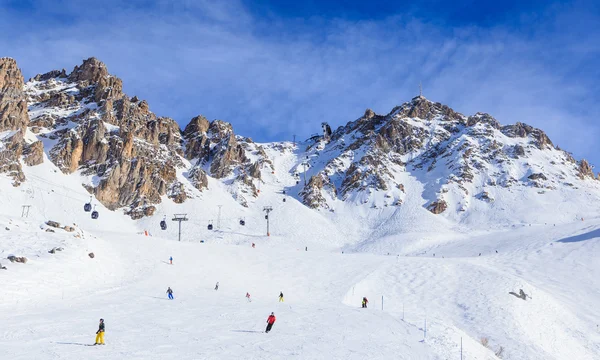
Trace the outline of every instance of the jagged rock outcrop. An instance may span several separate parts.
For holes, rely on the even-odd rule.
[[[337,188],[336,196],[330,198],[362,204],[370,204],[372,208],[402,204],[405,198],[404,186],[400,189],[399,177],[410,174],[425,186],[425,208],[437,214],[445,212],[450,207],[458,211],[447,212],[448,216],[467,211],[472,197],[489,202],[494,201],[483,186],[509,188],[515,186],[520,186],[552,190],[565,183],[572,184],[574,175],[580,179],[594,179],[591,167],[587,162],[576,162],[571,155],[555,147],[544,131],[522,123],[503,126],[490,114],[480,113],[467,117],[442,104],[429,101],[421,95],[411,101],[396,107],[387,115],[379,115],[369,109],[358,119],[333,131],[330,143],[315,137],[307,149],[318,165],[321,157],[327,159],[324,165],[311,171],[324,181],[313,181],[312,187],[302,189],[306,206],[328,208],[332,205],[319,187],[328,178]],[[452,204],[441,200],[436,195],[453,191]],[[539,159],[553,159],[549,164],[535,164]]]
[[[25,180],[20,161],[20,157],[23,153],[24,137],[29,121],[28,109],[26,97],[23,91],[23,76],[14,59],[8,58],[0,58],[0,173],[6,173],[14,180],[13,185],[17,186]]]
[[[27,100],[23,90],[24,80],[21,72],[15,60],[10,58],[0,58],[0,131],[11,130],[18,130],[24,133],[29,123]]]
[[[440,214],[446,210],[448,206],[447,202],[444,200],[438,200],[429,204],[428,209],[428,210],[434,214]]]
[[[578,171],[578,176],[582,179],[588,178],[595,179],[594,173],[591,165],[584,159],[579,162]]]
[[[327,175],[323,174],[317,174],[319,175],[312,176],[307,184],[300,193],[304,204],[313,209],[321,208],[330,209],[326,199],[323,194],[324,191],[330,192],[334,196],[336,195],[336,191],[335,187]]]
[[[185,167],[180,157],[183,153],[180,129],[174,120],[157,116],[150,111],[147,102],[123,94],[121,80],[109,74],[105,64],[94,58],[89,58],[67,75],[64,71],[54,71],[34,77],[34,81],[27,84],[26,88],[31,105],[44,111],[37,111],[31,122],[39,129],[46,129],[42,136],[57,140],[56,144],[49,152],[51,160],[66,174],[80,171],[85,175],[98,176],[98,183],[86,187],[91,192],[109,209],[129,207],[128,213],[145,214],[145,207],[138,211],[133,211],[132,207],[159,203],[163,194],[178,202],[184,201],[187,197],[185,186],[177,181],[176,169]]]

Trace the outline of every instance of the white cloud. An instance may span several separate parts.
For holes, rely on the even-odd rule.
[[[319,130],[320,122],[328,121],[333,125],[342,125],[360,116],[367,106],[382,114],[415,95],[421,80],[427,98],[444,103],[463,113],[490,112],[504,124],[524,121],[547,131],[552,140],[576,155],[600,161],[594,141],[600,134],[600,126],[594,122],[600,114],[595,106],[598,72],[587,74],[591,54],[598,54],[600,45],[590,40],[573,41],[569,33],[578,34],[581,26],[563,27],[564,22],[576,17],[571,11],[537,15],[535,31],[529,33],[501,27],[484,29],[475,27],[446,28],[406,16],[391,16],[383,20],[353,22],[340,19],[280,19],[272,15],[256,18],[238,2],[185,1],[162,1],[143,7],[123,6],[120,1],[97,5],[67,1],[63,7],[40,8],[26,20],[15,18],[13,13],[0,13],[0,29],[5,35],[0,40],[3,55],[15,57],[27,76],[65,66],[69,70],[84,58],[95,56],[107,63],[110,71],[123,79],[126,92],[147,99],[157,114],[176,118],[183,125],[197,113],[233,122],[236,132],[261,140],[290,139],[293,133],[304,136]],[[584,19],[584,27],[594,19],[588,14]]]

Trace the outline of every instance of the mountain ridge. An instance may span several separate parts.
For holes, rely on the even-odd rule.
[[[571,154],[556,147],[543,131],[519,122],[503,126],[488,113],[466,116],[445,105],[417,96],[381,116],[368,108],[363,116],[332,131],[327,123],[323,123],[323,134],[296,145],[289,142],[257,144],[249,138],[236,135],[231,124],[220,120],[209,121],[201,115],[192,118],[184,128],[172,119],[155,115],[146,101],[124,94],[122,81],[109,73],[105,64],[94,58],[86,59],[69,74],[63,69],[37,75],[25,83],[14,59],[2,58],[0,62],[0,110],[1,153],[0,171],[9,174],[15,187],[26,181],[21,166],[36,166],[47,158],[65,174],[79,174],[86,190],[110,210],[121,209],[134,219],[153,215],[165,198],[179,205],[209,190],[209,178],[222,182],[231,196],[243,207],[250,207],[259,195],[266,176],[282,172],[295,180],[295,186],[287,186],[285,191],[312,209],[334,212],[343,202],[378,209],[404,206],[408,192],[422,191],[423,208],[437,215],[442,214],[460,223],[473,214],[468,210],[476,203],[485,203],[490,209],[503,190],[522,189],[532,190],[540,195],[560,189],[568,192],[584,188],[600,200],[600,186],[592,167],[586,160],[576,161]],[[284,169],[276,169],[273,157],[286,154],[295,156]],[[423,184],[423,190],[409,187],[407,176]]]

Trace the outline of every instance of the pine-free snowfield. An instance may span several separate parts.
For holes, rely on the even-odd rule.
[[[257,246],[208,243],[190,243],[124,233],[96,233],[80,239],[68,235],[43,233],[36,224],[12,221],[10,235],[3,238],[2,258],[10,252],[28,253],[31,261],[25,265],[8,263],[9,269],[1,272],[0,347],[3,359],[146,359],[170,356],[185,359],[460,359],[460,337],[463,341],[463,359],[496,359],[494,353],[503,347],[503,359],[600,359],[600,334],[597,330],[600,268],[595,256],[600,250],[598,221],[549,227],[526,227],[505,232],[479,235],[441,245],[420,256],[377,255],[336,251],[307,251],[294,245],[270,244],[268,239],[251,239]],[[106,319],[106,346],[92,346],[99,318]],[[264,333],[266,318],[273,311],[278,319],[269,335]],[[507,294],[522,288],[533,297],[525,301]],[[53,255],[46,253],[47,248],[62,244],[66,250]],[[369,297],[369,309],[360,309],[361,297]],[[170,285],[176,298],[170,302],[165,292]],[[488,350],[479,343],[483,337],[490,339]],[[285,303],[277,302],[280,290],[285,294]],[[91,260],[86,253],[92,248],[97,256]],[[246,301],[246,291],[251,294],[253,302]],[[168,265],[169,255],[174,257],[174,265]],[[219,280],[219,291],[213,288]],[[10,223],[3,217],[2,225]]]

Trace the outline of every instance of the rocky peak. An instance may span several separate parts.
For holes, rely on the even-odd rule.
[[[584,159],[583,159],[579,162],[578,169],[578,176],[582,179],[588,178],[595,179],[596,179],[595,175],[594,174],[592,166]]]
[[[67,78],[66,69],[61,69],[63,70],[53,70],[49,72],[44,74],[40,74],[36,75],[33,79],[29,79],[31,80],[38,81],[44,81],[48,80],[52,78]]]
[[[467,126],[474,126],[479,123],[482,123],[487,124],[496,129],[501,129],[501,126],[497,120],[489,114],[479,112],[474,115],[468,117],[467,122]]]
[[[0,173],[6,173],[14,179],[13,185],[17,186],[25,179],[20,161],[23,150],[25,144],[24,137],[29,121],[26,97],[23,91],[23,76],[14,59],[10,58],[0,58]],[[39,162],[39,158],[37,160],[31,163]]]
[[[80,81],[87,81],[90,83],[97,83],[101,79],[109,76],[109,74],[105,64],[97,59],[92,57],[83,61],[82,65],[76,66],[68,77],[69,81],[79,82]]]
[[[525,138],[529,136],[533,137],[533,144],[540,149],[544,149],[549,146],[554,147],[551,141],[545,133],[541,130],[520,122],[515,123],[517,124],[504,126],[501,130],[506,136],[514,138]]]
[[[410,101],[392,110],[391,114],[396,117],[403,118],[417,118],[425,120],[432,120],[435,118],[445,121],[460,120],[464,117],[449,107],[438,102],[433,102],[422,96],[417,96]]]
[[[21,130],[24,132],[29,123],[29,117],[27,111],[27,104],[25,95],[23,91],[23,77],[20,69],[19,69],[15,60],[11,58],[0,58],[0,131],[7,130]]]

